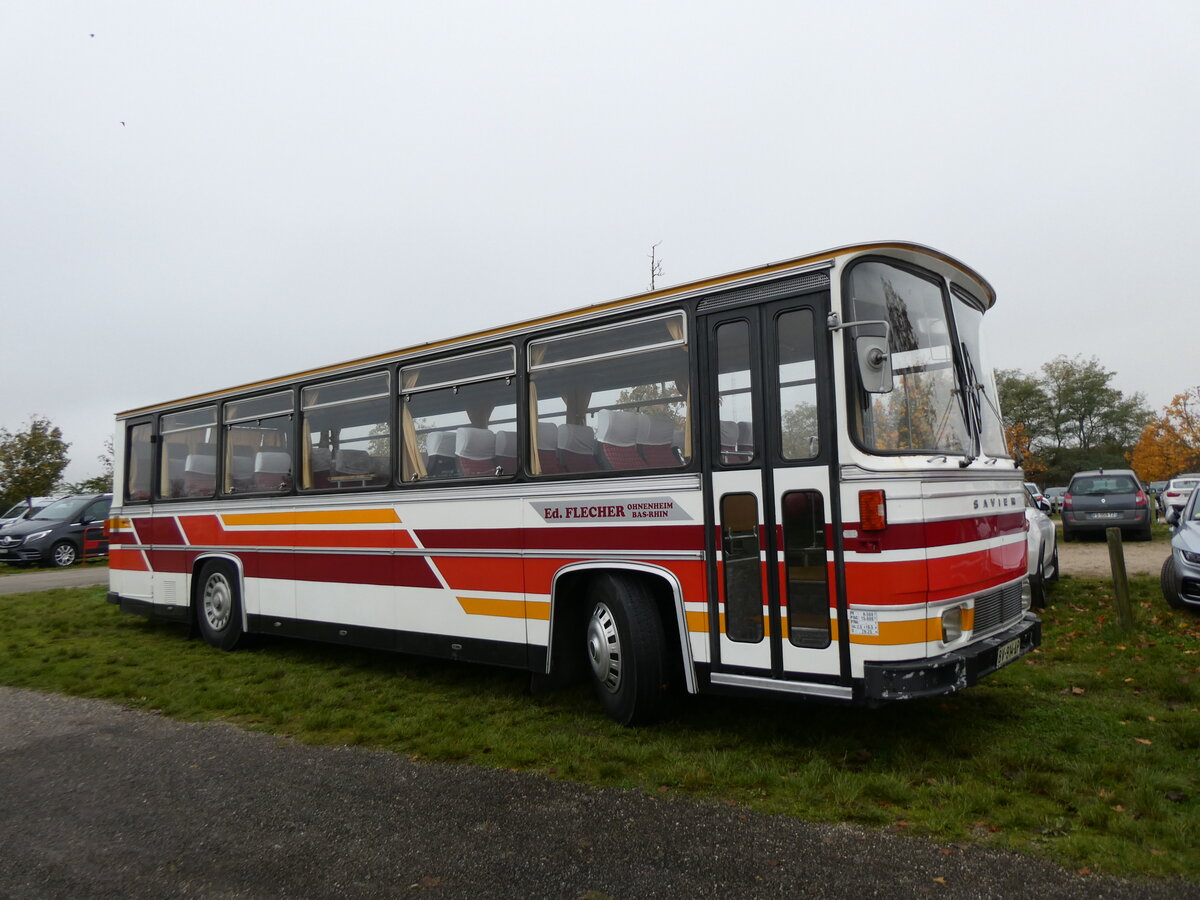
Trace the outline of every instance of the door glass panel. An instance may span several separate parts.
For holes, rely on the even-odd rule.
[[[786,312],[778,318],[776,331],[780,405],[779,409],[783,458],[790,460],[802,460],[815,458],[819,452],[816,370],[813,319],[811,310],[803,309]]]
[[[756,495],[745,493],[724,495],[721,500],[721,518],[725,608],[725,634],[732,641],[755,643],[764,638],[762,575],[760,560],[758,501]]]
[[[783,525],[784,558],[787,575],[787,629],[790,642],[797,647],[824,648],[831,642],[825,540],[825,520],[822,495],[816,490],[797,490],[783,494],[781,517]]]
[[[752,394],[750,330],[748,321],[743,320],[722,324],[716,329],[719,414],[719,430],[720,462],[725,465],[746,465],[755,459]]]

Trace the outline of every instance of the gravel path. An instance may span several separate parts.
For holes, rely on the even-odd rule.
[[[1060,540],[1058,544],[1062,574],[1080,577],[1111,577],[1112,572],[1108,547],[1106,539],[1079,539],[1068,543]],[[1142,542],[1132,541],[1122,541],[1127,575],[1158,575],[1164,561],[1170,552],[1170,543],[1163,541]]]
[[[825,826],[629,791],[588,788],[531,775],[458,766],[419,764],[393,754],[342,748],[314,748],[222,725],[186,724],[100,702],[0,688],[0,896],[8,898],[218,897],[222,898],[493,897],[725,897],[1162,898],[1200,897],[1200,884],[1136,883],[1067,872],[1043,861],[966,846],[944,846],[887,832]]]

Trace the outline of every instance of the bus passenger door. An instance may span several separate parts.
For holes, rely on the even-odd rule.
[[[832,532],[831,449],[832,393],[825,328],[830,294],[823,291],[765,305],[729,309],[702,319],[706,343],[706,470],[710,473],[709,614],[712,683],[835,697],[848,697],[837,638],[837,610]]]

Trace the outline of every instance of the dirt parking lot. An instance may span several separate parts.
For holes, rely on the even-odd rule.
[[[1090,538],[1067,543],[1060,540],[1058,544],[1062,574],[1080,577],[1106,577],[1112,575],[1108,546],[1106,540]],[[1138,575],[1158,575],[1163,563],[1170,551],[1170,543],[1161,539],[1149,542],[1123,541],[1123,551],[1127,573],[1131,576]]]

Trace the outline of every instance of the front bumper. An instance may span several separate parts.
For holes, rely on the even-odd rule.
[[[1021,619],[1005,630],[962,648],[939,656],[916,660],[866,663],[864,667],[864,691],[867,701],[891,701],[945,695],[973,685],[987,675],[1025,655],[1041,643],[1041,622],[1032,612],[1025,612]]]
[[[0,548],[0,563],[27,563],[40,561],[44,558],[45,548],[34,546],[21,545],[10,548]]]
[[[1178,548],[1172,547],[1174,565],[1171,567],[1173,579],[1171,586],[1179,600],[1184,606],[1194,609],[1200,609],[1200,564],[1191,563],[1184,558]]]

